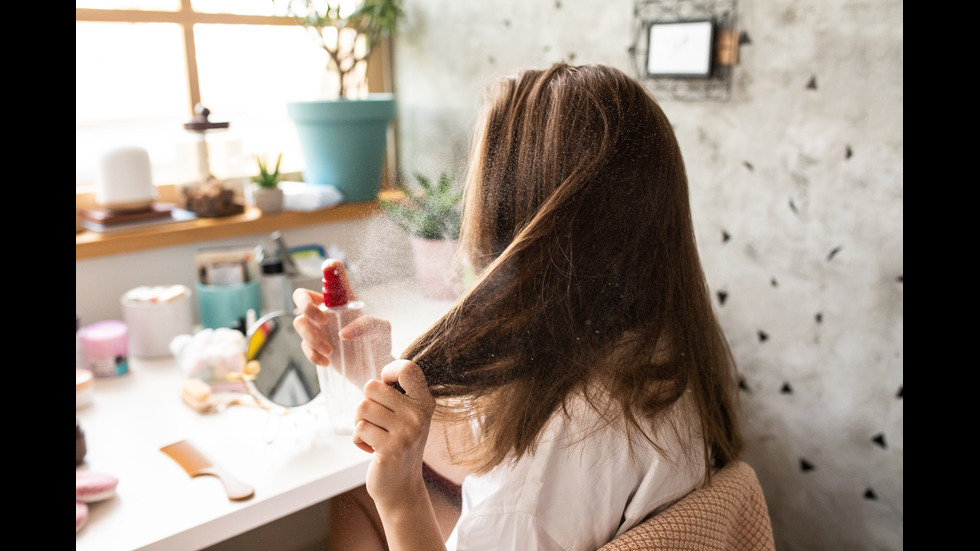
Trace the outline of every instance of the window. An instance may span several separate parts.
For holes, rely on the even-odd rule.
[[[89,190],[95,180],[99,156],[117,146],[139,146],[149,151],[154,184],[182,184],[200,181],[199,159],[201,135],[184,129],[198,103],[210,109],[212,122],[229,122],[229,129],[212,131],[205,134],[210,171],[221,179],[242,178],[255,172],[254,155],[283,153],[282,169],[287,172],[300,172],[303,163],[294,126],[285,113],[286,102],[316,98],[326,65],[326,54],[314,46],[303,28],[270,0],[76,0],[76,193]]]

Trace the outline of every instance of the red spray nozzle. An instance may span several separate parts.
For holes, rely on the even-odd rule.
[[[341,269],[332,265],[323,268],[322,290],[323,290],[324,305],[330,308],[342,306],[346,305],[349,301],[346,288],[343,283],[340,275]]]

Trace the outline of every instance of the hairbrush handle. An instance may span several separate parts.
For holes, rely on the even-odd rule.
[[[220,467],[216,466],[210,466],[198,470],[198,475],[209,475],[214,476],[221,481],[230,500],[241,500],[249,498],[254,494],[254,488],[248,484],[235,477]]]
[[[210,475],[219,479],[222,483],[230,500],[240,500],[250,498],[254,493],[254,488],[238,479],[219,466],[215,464],[191,442],[187,440],[182,440],[163,447],[159,449],[172,459],[192,478],[202,475]]]

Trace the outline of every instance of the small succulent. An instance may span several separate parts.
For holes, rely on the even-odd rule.
[[[268,169],[264,157],[260,156],[256,157],[259,170],[259,175],[252,177],[252,181],[261,187],[266,188],[273,188],[277,187],[282,178],[279,170],[282,157],[281,152],[277,159],[275,167],[271,172]]]
[[[404,199],[397,201],[380,199],[381,207],[397,225],[412,235],[420,238],[448,240],[457,239],[460,234],[462,213],[460,205],[463,193],[454,188],[452,179],[445,173],[441,174],[437,184],[433,185],[429,179],[419,173],[414,173],[419,185],[417,189],[410,189],[403,183],[399,183],[398,187],[404,194]]]

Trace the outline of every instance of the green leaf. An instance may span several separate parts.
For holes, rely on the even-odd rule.
[[[276,187],[281,179],[279,171],[282,158],[282,153],[280,153],[277,159],[275,169],[272,173],[268,171],[268,166],[263,156],[256,156],[256,160],[259,170],[259,174],[251,178],[251,181],[262,187],[271,188]]]
[[[337,93],[339,97],[346,97],[351,87],[344,79],[357,67],[365,61],[373,49],[383,38],[391,35],[404,15],[402,0],[362,0],[355,5],[354,11],[345,17],[341,16],[341,2],[334,0],[273,0],[274,4],[283,4],[286,8],[286,12],[307,29],[315,30],[321,38],[316,44],[328,53],[327,69],[335,72],[340,76]],[[326,28],[343,29],[354,34],[354,43],[358,42],[358,37],[363,37],[367,51],[359,55],[356,51],[343,48],[335,48],[322,40],[323,32]]]
[[[414,173],[418,185],[416,189],[410,189],[403,183],[399,183],[398,187],[404,194],[404,198],[400,201],[381,200],[381,206],[392,221],[410,234],[427,239],[455,239],[459,237],[462,213],[461,206],[462,192],[453,191],[453,180],[445,173],[441,174],[437,184],[433,185],[430,179],[419,173]]]

